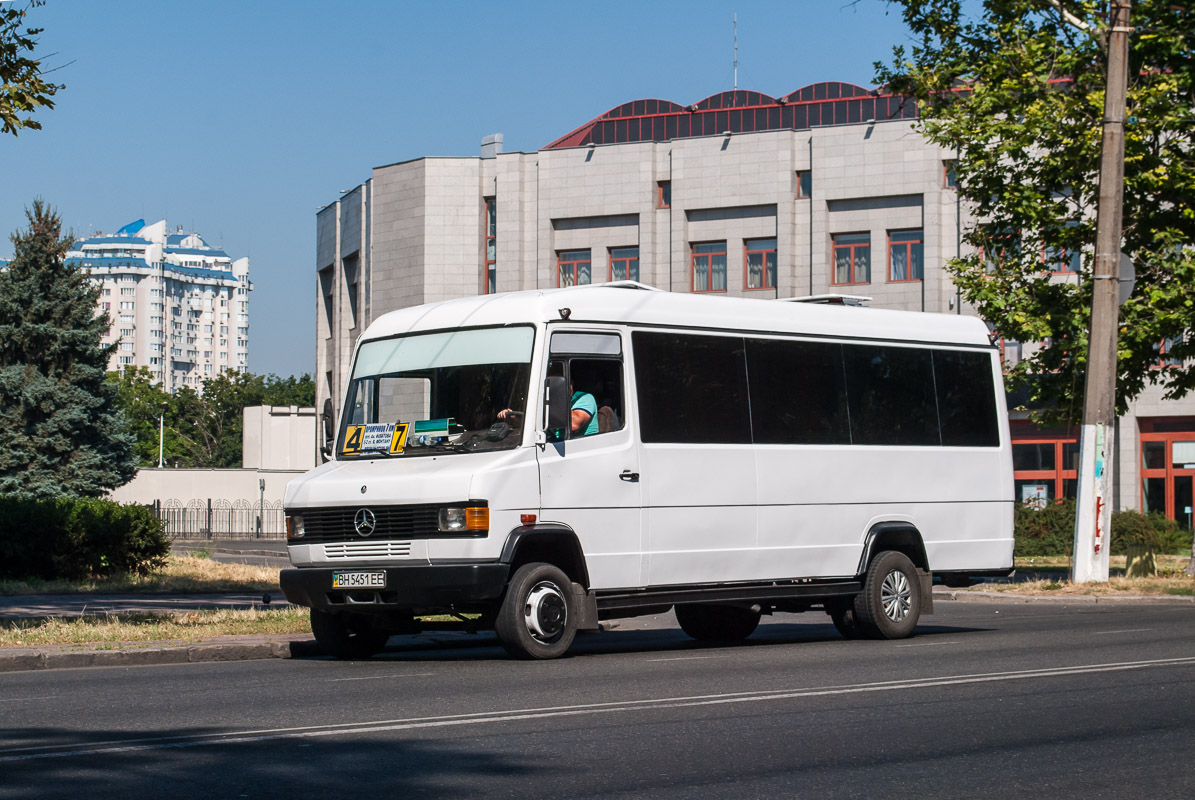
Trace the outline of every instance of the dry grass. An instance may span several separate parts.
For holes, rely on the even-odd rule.
[[[0,624],[0,647],[17,647],[26,648],[50,645],[84,645],[89,649],[123,649],[131,647],[167,644],[191,644],[218,636],[237,635],[297,634],[311,633],[307,608],[287,606],[276,609],[217,610],[171,613],[135,613],[80,617],[6,621]]]
[[[1129,579],[1122,577],[1126,559],[1123,555],[1110,557],[1111,577],[1107,583],[1072,584],[1066,575],[1072,563],[1069,557],[1016,558],[1017,571],[1023,574],[1038,571],[1058,571],[1057,577],[1051,576],[1036,580],[1005,583],[985,583],[968,589],[972,591],[996,592],[1017,595],[1065,596],[1070,595],[1120,596],[1195,596],[1195,578],[1185,575],[1184,570],[1191,559],[1188,555],[1159,555],[1157,559],[1158,574],[1154,577]]]
[[[170,554],[163,569],[149,576],[121,576],[116,578],[81,582],[0,580],[0,595],[97,593],[101,594],[124,593],[188,593],[277,591],[279,576],[279,568],[218,562],[202,556]]]

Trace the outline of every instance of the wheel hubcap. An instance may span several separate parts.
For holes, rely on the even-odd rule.
[[[528,594],[524,612],[525,625],[531,636],[542,643],[551,643],[560,637],[564,629],[567,617],[567,608],[563,594],[555,584],[548,582],[542,582],[535,585]]]
[[[911,608],[911,588],[908,580],[904,573],[898,570],[892,570],[884,579],[881,586],[881,603],[885,614],[892,622],[900,622],[904,620]]]

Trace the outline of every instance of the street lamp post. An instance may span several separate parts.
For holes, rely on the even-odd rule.
[[[162,403],[161,406],[159,421],[160,421],[159,438],[159,459],[158,468],[163,468],[164,464],[164,415],[166,408],[166,403]]]

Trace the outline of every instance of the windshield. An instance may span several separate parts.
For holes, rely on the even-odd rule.
[[[336,451],[339,458],[404,457],[451,452],[474,452],[514,448],[520,443],[526,412],[534,329],[530,325],[423,334],[366,342],[359,347]]]

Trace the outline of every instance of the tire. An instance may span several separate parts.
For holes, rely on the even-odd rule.
[[[686,604],[675,606],[676,617],[681,628],[687,635],[699,641],[720,641],[727,642],[744,640],[754,632],[760,620],[761,611],[735,606],[711,604]]]
[[[561,656],[569,649],[575,637],[577,615],[571,581],[561,570],[552,564],[536,562],[519,567],[509,581],[495,620],[494,627],[500,642],[512,657],[530,660],[549,659]]]
[[[830,616],[834,626],[841,635],[848,640],[861,638],[867,633],[863,629],[855,612],[852,600],[835,602],[827,606],[827,612]]]
[[[877,555],[869,564],[862,592],[854,598],[853,608],[856,618],[869,638],[888,639],[906,638],[911,635],[919,619],[921,605],[919,580],[914,566],[905,554],[894,551],[884,551]]]
[[[370,618],[362,615],[336,614],[312,608],[310,615],[312,631],[319,647],[327,654],[340,659],[367,659],[381,650],[390,638],[388,631],[375,629],[370,626]]]

